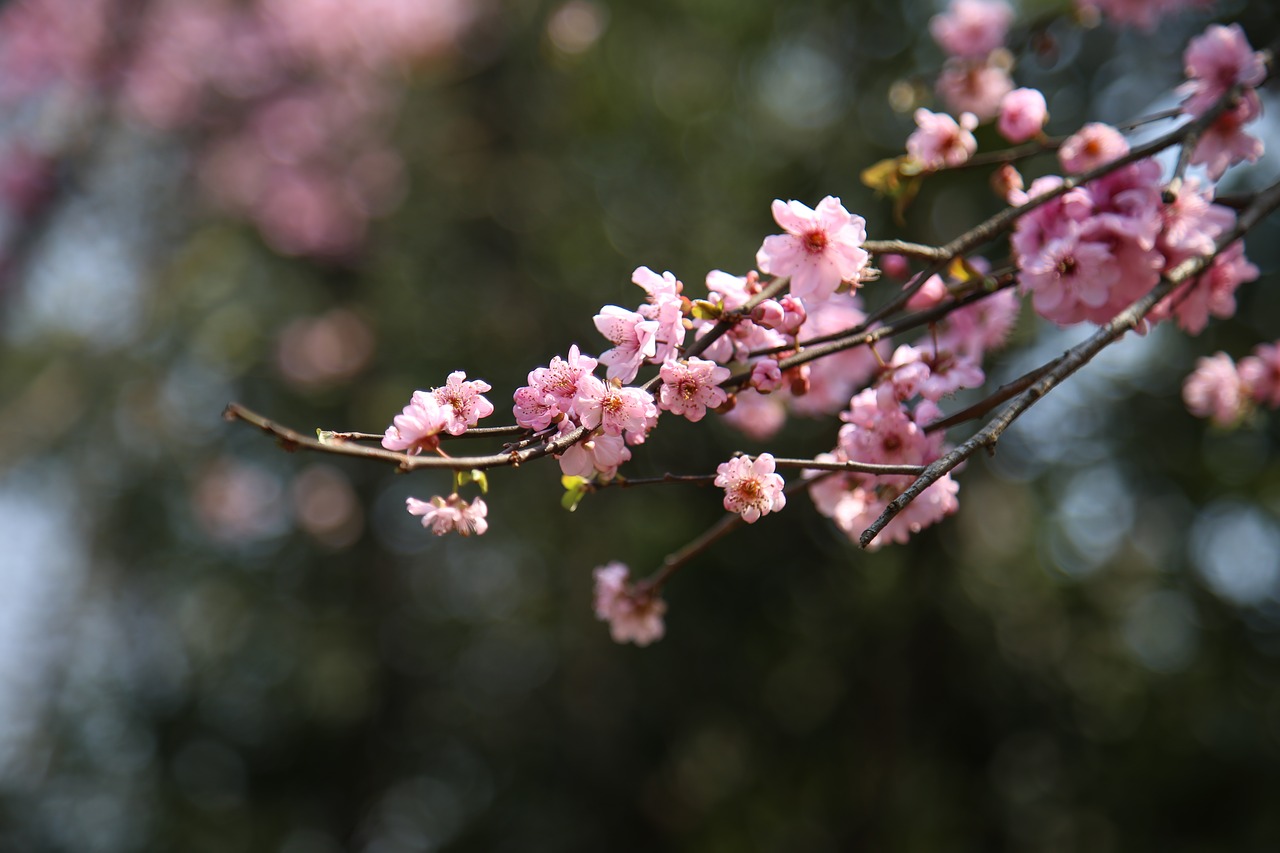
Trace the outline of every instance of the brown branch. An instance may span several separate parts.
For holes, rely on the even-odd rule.
[[[516,467],[531,460],[562,452],[584,438],[590,431],[584,426],[533,447],[517,448],[491,455],[442,457],[412,455],[366,446],[336,438],[336,434],[327,434],[325,439],[313,438],[281,425],[236,403],[229,403],[224,412],[224,419],[231,421],[244,421],[275,437],[284,449],[291,452],[300,449],[390,463],[405,472],[424,469],[461,470],[484,469],[509,466]]]
[[[985,427],[969,439],[930,465],[910,487],[889,504],[881,514],[859,537],[860,545],[865,548],[915,497],[982,447],[993,449],[1003,432],[1024,412],[1058,385],[1131,329],[1135,328],[1152,308],[1176,288],[1201,273],[1223,249],[1245,234],[1261,219],[1280,205],[1280,181],[1260,193],[1248,209],[1243,212],[1232,229],[1216,241],[1214,252],[1188,259],[1164,275],[1159,283],[1147,294],[1133,303],[1082,343],[1068,350],[1055,365],[1003,410]]]

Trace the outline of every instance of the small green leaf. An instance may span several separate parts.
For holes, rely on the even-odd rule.
[[[561,499],[561,506],[571,512],[575,511],[578,505],[585,496],[589,489],[589,484],[587,480],[579,476],[564,475],[561,479],[565,492]]]
[[[328,445],[334,443],[335,432],[331,430],[324,430],[317,427],[316,432],[318,441],[323,445]]]
[[[457,484],[459,487],[473,482],[477,484],[483,494],[488,494],[488,486],[487,475],[485,471],[481,469],[473,469],[469,471],[459,472],[457,479]]]
[[[691,312],[694,319],[707,320],[717,320],[721,317],[723,312],[721,306],[706,300],[699,299],[692,301],[692,307]]]

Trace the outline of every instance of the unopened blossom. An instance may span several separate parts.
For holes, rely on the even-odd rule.
[[[445,411],[447,416],[446,431],[453,435],[462,435],[470,426],[476,426],[479,420],[492,414],[495,407],[481,394],[491,390],[491,386],[482,380],[466,381],[466,372],[456,371],[449,375],[446,385],[434,389],[432,393]]]
[[[783,478],[775,472],[774,456],[765,452],[754,459],[744,456],[735,458],[718,466],[714,484],[725,489],[724,506],[727,511],[740,514],[746,522],[753,523],[763,515],[783,509],[786,502]]]
[[[945,12],[934,16],[929,23],[930,33],[941,48],[952,56],[967,58],[979,58],[1002,46],[1015,14],[1012,7],[1002,0],[952,0]]]
[[[647,431],[649,418],[656,417],[657,409],[652,395],[642,389],[633,387],[622,387],[613,382],[603,382],[595,377],[587,375],[580,380],[574,410],[584,425],[590,428],[600,428],[607,434],[614,435],[639,433],[642,437]]]
[[[946,113],[935,113],[923,108],[915,110],[914,118],[918,128],[908,136],[906,144],[907,153],[921,164],[922,168],[929,171],[961,165],[969,159],[977,149],[977,142],[971,131],[978,125],[978,118],[970,112],[962,113],[959,122]]]
[[[1226,25],[1210,24],[1202,34],[1191,39],[1184,54],[1184,64],[1188,81],[1179,86],[1177,93],[1185,96],[1182,107],[1185,112],[1194,117],[1200,117],[1234,86],[1239,85],[1249,90],[1261,84],[1266,76],[1265,54],[1253,50],[1239,24]]]
[[[802,299],[821,302],[831,297],[843,281],[857,285],[864,270],[868,266],[869,254],[861,247],[866,238],[864,218],[847,212],[838,198],[827,196],[813,210],[798,201],[784,202],[776,199],[772,204],[773,217],[786,233],[767,237],[757,254],[757,263],[761,271],[776,276],[791,276],[791,293]]]
[[[1189,411],[1197,417],[1209,418],[1219,426],[1231,426],[1241,417],[1246,396],[1243,384],[1232,359],[1226,353],[1220,352],[1212,356],[1198,359],[1195,370],[1185,379],[1182,391],[1183,400]]]
[[[1238,373],[1250,398],[1259,404],[1272,409],[1280,408],[1280,342],[1269,344],[1261,344],[1254,348],[1252,354],[1241,359],[1238,366]]]
[[[434,495],[428,502],[411,497],[406,499],[407,510],[410,514],[422,517],[422,526],[430,528],[435,535],[442,535],[455,531],[464,536],[484,534],[488,529],[487,514],[487,507],[483,499],[477,498],[469,503],[455,493],[446,498]]]
[[[801,299],[789,294],[776,300],[768,299],[761,301],[752,312],[752,320],[761,327],[790,335],[796,334],[807,318],[807,312]]]
[[[438,434],[446,429],[452,415],[451,409],[441,404],[433,394],[425,391],[415,391],[410,402],[387,429],[381,443],[388,450],[417,454],[425,450],[434,450],[439,444]]]
[[[665,629],[663,619],[666,609],[666,602],[649,590],[639,588],[629,581],[629,568],[616,560],[594,570],[594,607],[597,618],[609,623],[612,640],[619,643],[631,642],[643,647],[663,637]]]
[[[612,305],[605,305],[593,319],[598,331],[615,346],[601,354],[598,362],[607,366],[607,377],[626,383],[633,380],[646,359],[654,356],[657,350],[657,337],[658,323],[636,312]]]
[[[1084,125],[1081,129],[1064,141],[1058,153],[1059,161],[1068,173],[1082,173],[1111,162],[1129,153],[1130,147],[1121,133],[1113,127],[1103,123],[1096,122]]]
[[[718,385],[730,377],[731,371],[711,361],[699,358],[691,358],[683,362],[667,361],[659,371],[662,384],[659,391],[658,404],[661,408],[695,422],[704,418],[707,408],[716,408],[726,401],[727,393]]]
[[[1014,144],[1024,142],[1040,134],[1048,118],[1047,105],[1044,96],[1039,90],[1031,88],[1018,88],[1005,95],[1001,102],[997,128],[1003,137]]]
[[[937,80],[936,89],[939,96],[952,113],[972,113],[983,121],[993,118],[998,114],[1001,101],[1014,87],[1006,66],[989,59],[976,61],[953,58],[946,62]],[[991,56],[997,56],[1005,52],[998,51]]]
[[[783,387],[783,374],[777,361],[772,358],[763,358],[753,364],[749,383],[751,387],[764,394],[772,393]]]
[[[1011,205],[1020,206],[1027,200],[1023,191],[1025,186],[1022,174],[1010,163],[1003,163],[991,175],[989,183],[996,196],[1003,199]]]

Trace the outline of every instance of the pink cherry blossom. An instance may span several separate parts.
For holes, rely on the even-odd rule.
[[[866,238],[864,218],[847,212],[838,198],[826,196],[814,210],[797,201],[784,202],[776,199],[771,206],[775,221],[788,233],[766,237],[757,255],[757,263],[761,271],[774,276],[791,276],[791,292],[799,298],[819,302],[829,299],[843,281],[856,286],[868,265],[869,255],[861,246]]]
[[[1280,408],[1280,342],[1269,344],[1261,344],[1254,348],[1252,354],[1241,359],[1238,366],[1238,374],[1250,398],[1256,402],[1271,409]]]
[[[654,356],[657,350],[658,321],[644,318],[640,313],[612,305],[607,305],[593,318],[597,330],[615,346],[601,354],[598,362],[607,366],[607,377],[625,382],[632,381],[646,359]]]
[[[1064,141],[1058,153],[1059,160],[1067,173],[1083,173],[1127,155],[1130,149],[1128,143],[1119,131],[1107,124],[1094,122],[1084,125],[1081,129]]]
[[[1002,0],[952,0],[945,13],[935,15],[929,22],[930,33],[941,48],[952,56],[971,58],[983,57],[1003,44],[1014,15],[1012,7]]]
[[[691,358],[684,362],[669,361],[662,366],[660,373],[662,384],[659,392],[658,405],[663,409],[695,422],[704,418],[707,408],[715,408],[725,403],[728,394],[718,385],[730,377],[731,371],[711,361],[699,358]]]
[[[410,514],[422,517],[422,526],[431,528],[434,535],[442,535],[455,531],[464,536],[484,534],[488,528],[486,503],[479,497],[469,503],[455,493],[446,498],[435,496],[426,502],[412,497],[406,499],[407,510]]]
[[[514,394],[515,405],[513,411],[517,424],[526,428],[536,430],[544,429],[563,413],[570,413],[577,396],[577,386],[580,379],[592,373],[598,363],[596,359],[582,355],[576,344],[570,347],[567,359],[555,356],[549,366],[537,368],[528,374],[529,385],[518,388]]]
[[[1236,241],[1217,256],[1207,270],[1191,281],[1181,285],[1155,307],[1149,316],[1153,321],[1175,316],[1180,327],[1191,335],[1199,334],[1206,327],[1210,315],[1220,318],[1232,317],[1236,311],[1235,290],[1243,283],[1257,280],[1260,269],[1245,258],[1243,241]]]
[[[1242,162],[1255,162],[1263,155],[1264,147],[1261,140],[1244,131],[1244,126],[1250,124],[1261,115],[1261,102],[1256,92],[1251,90],[1245,92],[1238,103],[1221,114],[1201,135],[1191,157],[1191,165],[1204,165],[1208,178],[1212,181],[1218,181],[1229,167]]]
[[[1212,356],[1198,359],[1195,370],[1185,380],[1182,391],[1183,400],[1190,412],[1197,417],[1207,417],[1220,426],[1232,426],[1242,415],[1245,390],[1233,361],[1226,353],[1220,352]]]
[[[1184,95],[1183,110],[1193,117],[1200,117],[1236,84],[1249,88],[1259,86],[1266,77],[1265,54],[1253,50],[1239,24],[1226,25],[1210,24],[1202,34],[1191,39],[1184,54],[1184,64],[1188,80],[1177,89],[1178,93]]]
[[[665,272],[660,276],[647,267],[642,266],[633,271],[632,281],[646,290],[649,303],[641,306],[638,313],[655,323],[654,331],[655,351],[648,359],[656,364],[675,358],[679,348],[684,342],[686,330],[684,323],[684,301],[681,296],[683,285],[671,272]]]
[[[666,611],[666,603],[654,593],[628,582],[629,570],[626,565],[615,561],[594,570],[594,607],[597,618],[609,623],[612,640],[619,643],[632,642],[642,647],[662,638],[665,631],[663,617]]]
[[[495,407],[481,394],[491,390],[491,386],[482,380],[466,381],[466,372],[456,371],[449,375],[445,386],[434,389],[432,393],[445,411],[447,418],[446,431],[453,435],[462,435],[470,426],[476,426],[479,420],[492,414]]]
[[[921,107],[913,114],[918,129],[911,133],[906,143],[907,153],[919,162],[922,168],[929,171],[958,166],[967,161],[977,149],[977,142],[971,131],[978,125],[978,117],[968,112],[961,114],[959,122],[946,113],[934,113]]]
[[[766,394],[776,391],[783,387],[783,374],[776,360],[772,358],[762,358],[753,364],[749,386],[761,393]]]
[[[753,523],[763,515],[780,510],[785,506],[786,500],[783,478],[775,472],[774,456],[765,452],[753,460],[746,456],[738,457],[719,465],[714,484],[725,489],[724,506],[727,511],[740,514],[747,523]]]
[[[1014,88],[1007,69],[1002,65],[988,59],[976,61],[952,58],[946,62],[937,80],[936,92],[952,113],[972,113],[984,121],[997,116],[1002,99]],[[1004,52],[999,50],[994,56]]]
[[[997,129],[1004,138],[1013,143],[1024,142],[1040,134],[1048,118],[1047,105],[1043,94],[1038,90],[1031,88],[1018,88],[1005,95],[1001,102]]]
[[[592,428],[600,428],[608,435],[635,434],[644,435],[649,427],[649,419],[657,416],[657,409],[652,395],[642,389],[633,387],[622,387],[613,382],[603,382],[593,376],[587,375],[580,380],[574,411],[580,418],[583,425]]]
[[[425,450],[433,450],[439,446],[438,434],[445,430],[450,421],[451,413],[448,407],[442,405],[433,394],[423,391],[415,391],[410,402],[399,415],[395,415],[392,426],[388,427],[381,444],[388,450],[417,454]]]

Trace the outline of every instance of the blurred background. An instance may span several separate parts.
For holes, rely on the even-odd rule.
[[[618,558],[642,575],[721,515],[717,493],[687,486],[600,492],[566,514],[554,462],[492,472],[487,536],[435,538],[404,511],[404,496],[448,493],[448,479],[281,449],[220,411],[234,399],[296,428],[382,431],[416,388],[435,387],[456,369],[491,382],[499,420],[528,371],[575,344],[600,352],[590,317],[604,304],[635,305],[634,267],[674,271],[695,296],[708,269],[745,273],[771,223],[769,201],[839,195],[875,238],[949,239],[999,207],[980,169],[930,181],[899,228],[857,175],[901,148],[943,58],[924,28],[932,2],[504,0],[9,0],[0,10],[0,849],[126,851],[948,850],[1274,850],[1280,839],[1280,419],[1264,415],[1234,433],[1211,429],[1183,411],[1178,388],[1198,356],[1280,338],[1280,222],[1260,226],[1247,246],[1263,277],[1242,291],[1240,314],[1191,340],[1164,329],[1115,349],[1039,405],[961,479],[960,514],[903,545],[863,554],[803,500],[718,544],[670,584],[667,638],[647,649],[614,645],[591,611],[591,569]],[[1015,81],[1049,92],[1052,134],[1093,119],[1118,122],[1171,105],[1186,40],[1211,20],[1240,20],[1257,48],[1280,33],[1272,4],[1238,2],[1173,18],[1151,33],[1078,26],[1065,5],[1023,2],[1015,35]],[[835,421],[796,421],[766,445],[716,422],[695,429],[670,420],[636,454],[631,474],[706,473],[735,450],[812,455],[833,446]],[[1025,318],[990,380],[1012,378],[1080,338]],[[1280,165],[1274,153],[1226,181],[1240,192],[1274,180]]]

